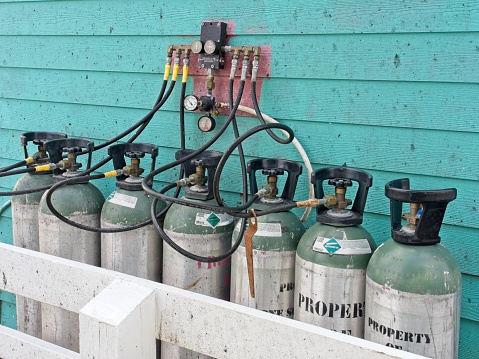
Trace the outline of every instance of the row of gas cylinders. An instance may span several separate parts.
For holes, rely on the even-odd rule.
[[[258,159],[247,163],[251,194],[257,192],[256,172],[261,171],[267,178],[264,182],[273,189],[269,195],[256,201],[252,207],[258,215],[253,240],[254,298],[251,291],[244,239],[232,257],[214,263],[205,263],[187,258],[162,242],[162,238],[153,225],[118,233],[102,233],[82,230],[61,221],[49,210],[42,192],[13,197],[13,228],[15,245],[148,279],[254,308],[422,355],[444,359],[457,357],[460,309],[461,274],[455,259],[440,243],[439,231],[447,204],[456,197],[456,189],[421,191],[410,190],[408,179],[393,180],[385,186],[386,195],[391,201],[392,238],[378,248],[368,231],[361,226],[368,191],[372,184],[372,176],[365,171],[344,167],[323,168],[314,172],[310,180],[315,186],[315,197],[321,200],[316,212],[317,223],[306,230],[296,215],[288,211],[261,216],[261,211],[292,201],[302,166],[292,161],[273,159]],[[117,189],[106,199],[92,183],[87,182],[59,187],[52,195],[52,202],[58,212],[74,222],[104,228],[130,226],[148,220],[153,199],[142,191],[140,175],[117,178]],[[163,220],[163,230],[177,245],[200,256],[218,256],[228,251],[239,234],[241,224],[225,213],[172,204]],[[78,350],[78,314],[17,296],[18,329],[73,350]],[[15,190],[43,187],[69,176],[69,171],[57,176],[50,174],[27,174],[16,183]],[[184,166],[186,174],[206,163],[205,173],[212,179],[218,152],[206,151]],[[189,201],[216,204],[212,198],[211,187],[203,184],[185,188],[185,196]],[[208,357],[167,343],[161,343],[162,358]],[[109,151],[138,160],[145,152],[156,153],[153,147],[136,148],[131,144]],[[278,176],[287,175],[282,193],[274,190]],[[346,197],[346,189],[351,186],[357,189],[354,202]],[[334,190],[334,194],[326,196],[323,187],[326,181]],[[411,213],[402,214],[402,203],[411,203]],[[157,207],[158,212],[167,205],[159,200]]]

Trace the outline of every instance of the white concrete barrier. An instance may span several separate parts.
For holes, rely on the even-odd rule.
[[[155,358],[155,339],[161,339],[220,359],[251,358],[295,358],[320,357],[324,359],[350,358],[363,359],[411,358],[418,359],[423,357],[296,321],[158,283],[68,260],[0,243],[0,289],[73,311],[80,314],[80,354],[59,347],[16,331],[0,326],[0,358],[109,358],[113,359],[136,358]]]

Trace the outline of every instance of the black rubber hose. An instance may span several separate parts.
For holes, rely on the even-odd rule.
[[[185,131],[185,120],[184,115],[185,111],[184,106],[184,100],[186,93],[186,87],[187,83],[183,82],[182,84],[180,98],[180,105],[179,109],[180,115],[180,147],[183,151],[185,149],[186,143],[185,145],[186,140]]]
[[[0,197],[5,196],[11,196],[29,194],[44,191],[49,189],[53,186],[51,185],[53,184],[45,186],[31,189],[15,191],[7,192],[0,192]]]
[[[289,127],[279,124],[266,124],[255,127],[237,138],[221,158],[216,171],[214,179],[214,187],[219,193],[219,188],[218,183],[222,168],[233,151],[247,138],[260,131],[273,128],[278,128],[288,132],[290,141],[294,139],[294,133]],[[187,251],[178,245],[169,237],[156,220],[153,220],[153,224],[158,231],[165,242],[182,255],[193,260],[207,263],[218,262],[231,256],[239,246],[242,240],[242,235],[238,237],[233,246],[224,254],[214,257],[203,257]],[[253,217],[251,213],[234,213],[228,211],[234,208],[203,205],[197,202],[190,202],[180,199],[172,199],[165,195],[164,198],[178,204],[185,204],[191,207],[213,210],[217,210],[235,215],[242,218]],[[296,207],[296,203],[281,205],[271,209],[259,212],[256,216],[260,216],[275,212],[288,210]],[[174,184],[170,184],[158,193],[162,196],[168,190],[173,188]],[[151,206],[151,216],[155,217],[154,209],[156,205],[157,199],[156,197]],[[252,204],[258,195],[253,195],[247,205],[247,209]]]
[[[0,177],[5,177],[7,176],[21,174],[30,172],[34,172],[37,170],[33,167],[29,167],[27,168],[15,170],[11,170],[7,172],[2,172],[0,173]]]
[[[237,207],[225,207],[216,205],[212,205],[208,204],[198,201],[193,202],[186,199],[172,197],[165,195],[163,191],[155,192],[156,196],[155,197],[164,201],[190,207],[195,208],[214,211],[218,211],[230,214],[239,217],[243,217],[237,214],[251,207],[255,200],[259,198],[257,195],[252,196],[249,201]],[[248,218],[252,215],[247,215],[243,218]]]
[[[235,105],[232,110],[228,118],[215,136],[214,136],[205,144],[201,148],[180,159],[163,166],[151,172],[143,179],[142,183],[142,187],[145,192],[150,195],[154,197],[160,198],[157,192],[153,190],[149,182],[153,183],[153,178],[160,173],[165,171],[189,160],[193,158],[211,146],[224,132],[233,118],[240,103],[244,87],[245,82],[242,81],[239,89]]]
[[[165,103],[162,100],[166,89],[167,81],[168,80],[164,80],[155,104],[152,110],[138,122],[122,133],[107,141],[106,142],[94,147],[94,151],[101,149],[115,142],[124,137],[133,131],[138,127],[148,121],[149,122],[157,111]],[[39,188],[17,191],[4,192],[0,192],[0,197],[5,196],[9,196],[29,194],[44,191],[50,189],[52,185],[40,187]],[[91,173],[101,167],[107,163],[111,160],[111,156],[108,156],[97,164],[89,169],[81,173],[83,176]],[[12,168],[16,168],[25,164],[25,160],[24,160],[16,164],[1,168],[0,171],[1,172],[9,170],[9,167],[16,166]],[[169,90],[168,97],[171,93],[173,89],[171,85]],[[145,125],[141,131],[146,127]],[[83,154],[88,152],[84,151]]]
[[[256,91],[256,81],[252,81],[252,84],[251,93],[253,105],[256,112],[257,117],[259,120],[261,124],[266,124],[266,122],[263,117],[259,108],[259,106]],[[271,129],[267,129],[266,131],[270,137],[274,139],[277,142],[283,144],[287,144],[291,142],[292,140],[287,139],[283,139],[272,132]]]
[[[176,81],[172,81],[169,88],[165,96],[164,94],[166,86],[166,80],[165,80],[158,96],[153,109],[157,108],[153,113],[153,110],[149,112],[149,117],[147,114],[143,119],[126,131],[130,131],[123,136],[119,138],[121,138],[125,136],[131,132],[139,126],[141,126],[138,130],[126,143],[132,143],[143,131],[151,121],[154,115],[164,104],[171,94],[174,88]],[[87,175],[100,168],[110,161],[112,158],[111,156],[107,156],[102,160],[98,163],[90,168],[82,172],[81,176]],[[101,148],[105,147],[105,143],[94,148],[94,151]],[[115,141],[111,142],[112,140],[105,142],[108,145],[116,141],[118,136],[115,136]],[[83,151],[79,154],[87,153]]]
[[[68,179],[63,180],[53,185],[48,192],[45,199],[48,207],[53,214],[59,219],[64,222],[74,227],[84,230],[92,232],[101,233],[113,233],[124,232],[135,229],[143,227],[152,223],[151,219],[129,226],[110,228],[93,227],[78,223],[71,220],[67,218],[58,212],[54,207],[51,198],[55,190],[63,186],[77,183],[82,182],[104,178],[105,178],[105,174],[97,174],[99,175],[88,176],[84,176],[72,177]],[[163,211],[156,215],[160,216],[164,211]]]
[[[126,136],[132,132],[137,128],[142,125],[146,122],[150,120],[162,105],[160,102],[163,97],[165,90],[166,90],[167,80],[164,80],[159,94],[154,106],[143,118],[126,130],[118,135],[107,141],[101,144],[94,147],[94,151],[101,149],[117,141]]]
[[[172,80],[170,84],[170,86],[166,94],[163,96],[164,91],[163,88],[155,104],[154,108],[157,108],[155,112],[151,114],[151,116],[144,121],[140,128],[126,143],[130,143],[134,142],[143,131],[146,127],[151,121],[154,115],[164,104],[169,98],[175,86],[176,82],[176,80]]]
[[[213,179],[213,190],[215,198],[219,198],[220,194],[219,183],[223,169],[228,159],[235,149],[245,140],[256,133],[264,130],[267,131],[268,129],[275,128],[282,129],[288,133],[289,137],[286,143],[290,143],[294,138],[294,133],[288,126],[277,123],[272,123],[270,124],[265,124],[257,126],[247,131],[242,135],[235,140],[225,152],[218,163],[214,178]],[[278,212],[277,208],[282,208],[286,205],[275,206],[275,210],[263,210],[256,214],[260,216],[271,213]],[[227,211],[236,209],[234,207],[224,207],[223,211]],[[247,218],[252,217],[252,214],[246,213]],[[256,200],[258,197],[255,193],[252,197],[253,199],[256,195]],[[297,206],[293,206],[288,209],[293,208]]]
[[[241,143],[238,147],[238,151],[241,169],[242,176],[243,190],[243,196],[242,201],[244,207],[247,203],[248,193],[248,185],[246,167],[246,163],[243,148]],[[246,229],[246,219],[241,217],[240,222],[240,227],[237,242],[240,243],[243,237],[244,233]],[[229,94],[228,92],[229,108],[231,109],[233,105],[233,94],[234,78],[229,80]],[[232,123],[233,131],[236,138],[240,137],[236,117],[234,115]],[[224,203],[220,196],[214,197],[219,205],[224,206]]]
[[[155,197],[165,201],[196,208],[222,212],[227,213],[236,217],[245,218],[249,218],[253,215],[243,211],[251,206],[258,197],[256,193],[243,205],[235,207],[230,207],[211,205],[198,201],[192,202],[185,199],[180,199],[171,197],[164,194],[166,192],[164,187],[160,192],[153,191]],[[291,141],[294,137],[294,133],[288,126],[277,123],[272,123],[270,124],[260,125],[249,130],[235,140],[231,146],[227,150],[221,158],[218,164],[214,179],[213,180],[213,190],[217,192],[216,194],[219,198],[219,188],[218,184],[221,173],[227,160],[233,151],[246,139],[256,133],[267,129],[276,128],[281,129],[287,132]],[[257,213],[257,217],[272,213],[289,210],[296,207],[296,202],[275,206],[274,208],[263,210]]]
[[[22,160],[22,161],[0,168],[0,173],[3,172],[9,171],[16,168],[20,167],[27,164],[25,160]]]

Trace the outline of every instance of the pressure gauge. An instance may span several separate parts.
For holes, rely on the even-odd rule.
[[[186,95],[183,101],[183,105],[185,109],[189,111],[193,111],[197,110],[198,106],[198,98],[194,95]]]
[[[216,45],[215,41],[211,40],[207,40],[204,44],[204,51],[208,54],[214,54],[216,51]]]
[[[201,52],[203,48],[202,42],[199,40],[194,40],[192,43],[191,48],[193,53],[197,54]]]
[[[199,118],[198,123],[198,128],[203,132],[208,132],[212,131],[215,127],[216,124],[214,119],[210,116],[206,115]]]

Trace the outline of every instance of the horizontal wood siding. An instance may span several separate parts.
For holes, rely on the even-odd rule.
[[[163,78],[164,60],[168,44],[190,43],[198,37],[202,19],[226,20],[234,35],[229,38],[230,45],[260,45],[267,49],[263,56],[270,65],[261,88],[261,111],[292,127],[316,168],[344,164],[369,171],[375,177],[367,204],[364,224],[379,244],[390,237],[389,203],[384,194],[384,184],[392,179],[409,177],[414,188],[458,188],[458,197],[448,207],[441,232],[443,240],[460,264],[463,274],[463,289],[460,358],[473,358],[477,350],[476,342],[479,336],[479,194],[479,122],[477,118],[479,103],[479,5],[478,1],[444,2],[413,1],[389,2],[257,0],[252,2],[231,0],[194,2],[104,0],[76,1],[0,1],[0,167],[23,159],[18,136],[24,131],[39,130],[65,132],[71,136],[92,138],[97,144],[117,134],[143,117],[153,105]],[[179,89],[178,85],[139,140],[160,145],[160,164],[173,161],[175,151],[180,146],[178,117]],[[280,146],[261,133],[244,143],[247,158],[269,156],[300,160],[292,145]],[[238,176],[238,157],[234,155],[224,171],[221,189],[231,205],[240,202],[241,184],[228,179]],[[186,113],[187,147],[198,148],[213,135],[200,133],[195,125],[199,114]],[[1,217],[1,241],[11,241],[10,211]],[[157,187],[176,178],[179,169],[173,169],[159,176]],[[10,191],[18,177],[0,178],[0,191]],[[297,200],[307,196],[307,177],[303,175],[298,185]],[[238,122],[242,132],[258,123],[252,117],[241,117]],[[213,148],[224,151],[234,138],[228,132]],[[96,182],[107,196],[115,187],[112,179]],[[13,300],[2,293],[1,319]],[[94,154],[94,161],[99,161],[107,154],[104,150]],[[191,72],[195,76],[200,73],[193,62]],[[315,223],[312,213],[306,225]],[[221,125],[226,117],[218,116],[217,121]],[[191,80],[187,92],[194,91]]]

